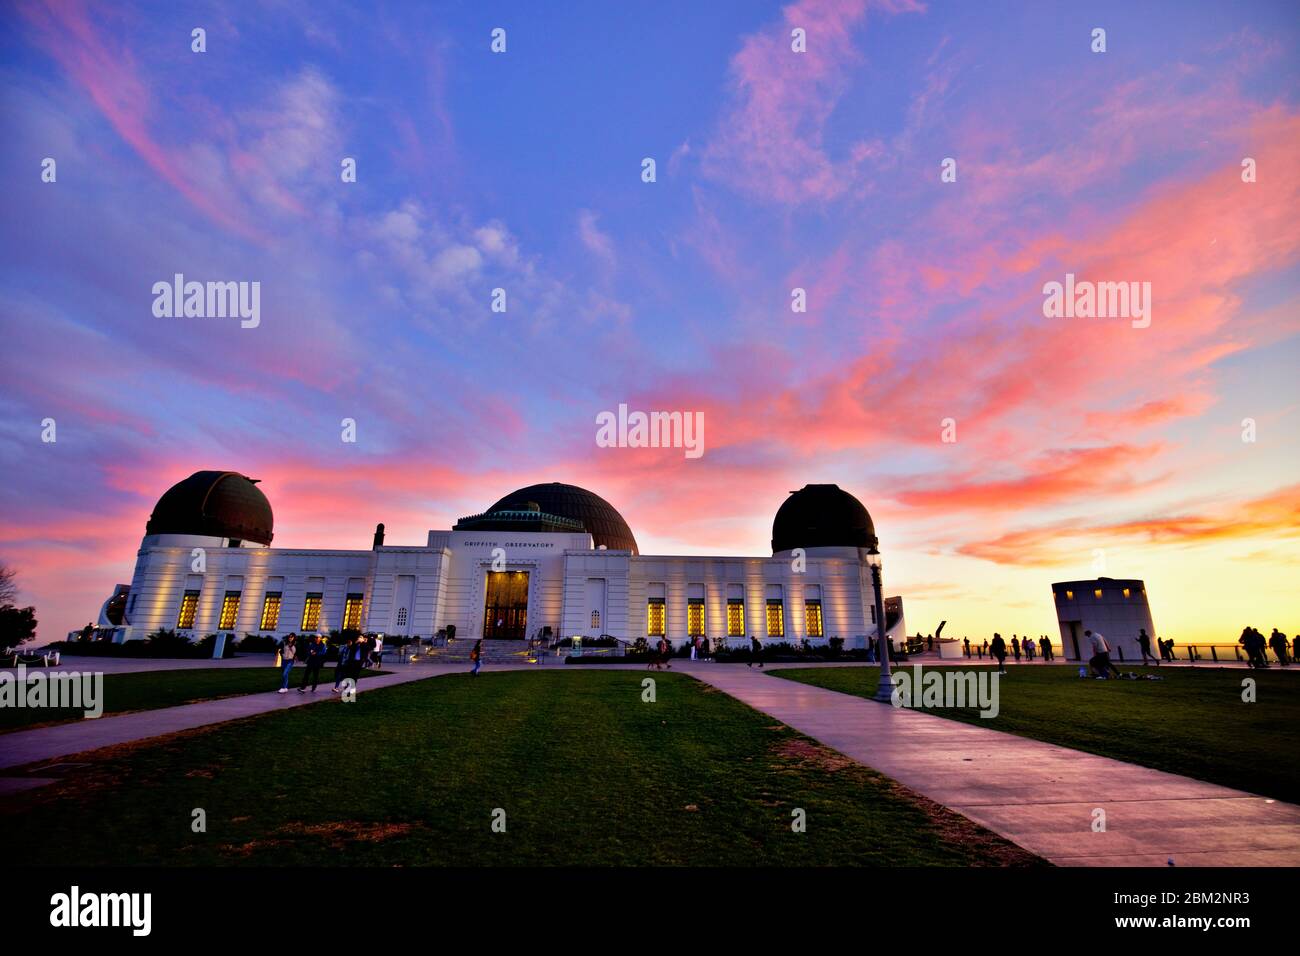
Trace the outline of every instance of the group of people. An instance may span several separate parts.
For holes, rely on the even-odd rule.
[[[1300,657],[1300,633],[1289,646],[1287,636],[1275,627],[1267,641],[1257,629],[1248,626],[1243,631],[1238,643],[1246,652],[1250,667],[1259,669],[1269,667],[1266,648],[1272,650],[1279,664],[1284,667],[1289,665],[1292,657]]]
[[[1052,661],[1054,657],[1052,641],[1044,634],[1036,641],[1028,636],[1022,639],[1014,634],[1009,644],[996,632],[992,642],[985,640],[974,648],[974,655],[981,658],[988,656],[999,661],[1000,667],[1010,652],[1016,662],[1021,662],[1022,656],[1028,661],[1033,661],[1036,656],[1041,656],[1042,661]],[[972,656],[972,646],[968,637],[963,639],[965,654],[968,658]]]
[[[320,674],[329,654],[330,644],[321,634],[306,636],[301,644],[296,633],[291,633],[281,641],[277,649],[280,657],[281,683],[278,693],[288,693],[291,670],[299,659],[306,665],[297,691],[305,695],[309,681],[311,693],[316,691],[320,681]],[[334,673],[333,693],[340,693],[343,681],[350,678],[355,681],[364,667],[378,667],[382,663],[383,637],[371,639],[363,635],[349,636],[339,647]]]

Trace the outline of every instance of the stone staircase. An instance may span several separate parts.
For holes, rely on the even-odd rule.
[[[533,655],[526,640],[484,639],[482,645],[482,660],[484,665],[499,664],[516,664],[527,663]],[[458,638],[448,647],[437,647],[428,655],[421,655],[420,660],[436,663],[462,663],[469,667],[470,655],[475,643],[473,639]]]

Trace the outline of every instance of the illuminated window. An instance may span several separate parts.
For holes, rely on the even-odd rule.
[[[1102,589],[1095,589],[1094,593],[1095,599],[1101,599],[1103,593]]]
[[[360,630],[362,613],[363,593],[348,593],[346,599],[343,620],[343,630]]]
[[[1066,600],[1074,600],[1074,592],[1071,590],[1065,590]]]
[[[264,602],[260,623],[260,630],[277,630],[282,597],[282,592],[272,592],[268,591],[265,595]]]
[[[766,603],[766,614],[767,634],[769,638],[784,636],[784,624],[783,603],[782,599],[768,599]]]
[[[193,628],[199,595],[199,590],[186,590],[183,595],[177,623],[178,628],[186,629]]]
[[[220,614],[218,627],[222,630],[227,630],[235,627],[240,601],[241,591],[226,591],[224,596]]]
[[[744,636],[746,632],[744,621],[744,603],[742,599],[729,599],[727,603],[727,632],[730,637]]]
[[[705,608],[703,599],[688,599],[688,636],[693,638],[705,636]]]
[[[600,627],[600,610],[593,610],[591,613],[591,626],[594,630]]]
[[[665,603],[663,598],[649,598],[647,608],[647,635],[651,637],[660,637],[665,635]]]
[[[1127,599],[1131,597],[1131,590],[1128,588],[1124,588],[1122,592],[1123,593],[1123,597]]]
[[[397,626],[402,627],[407,624],[408,614],[407,608],[403,607],[397,611],[396,622]]]
[[[306,594],[301,626],[301,630],[308,631],[314,631],[319,628],[321,611],[322,595],[319,591]]]
[[[805,602],[806,629],[808,638],[823,637],[823,621],[821,600],[811,600]]]

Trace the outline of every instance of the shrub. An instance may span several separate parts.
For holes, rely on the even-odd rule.
[[[257,652],[271,652],[275,650],[279,641],[273,635],[246,633],[242,640],[237,644],[240,651],[252,653]]]

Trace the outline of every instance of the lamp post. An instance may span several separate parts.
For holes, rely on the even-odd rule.
[[[891,703],[894,687],[891,674],[891,663],[885,625],[882,585],[882,561],[878,550],[874,546],[866,553],[866,560],[871,570],[875,604],[875,615],[877,626],[877,650],[880,662],[880,671],[878,685],[874,700],[886,703]]]

